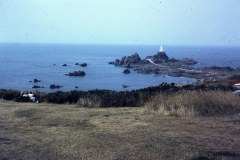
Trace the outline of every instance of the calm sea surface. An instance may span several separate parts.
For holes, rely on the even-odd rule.
[[[31,82],[35,77],[42,82],[35,84],[46,88],[37,90],[48,91],[57,91],[48,89],[50,84],[56,84],[64,86],[60,90],[65,91],[74,90],[75,86],[79,86],[78,90],[106,89],[117,90],[116,91],[137,89],[161,84],[163,82],[173,82],[183,84],[195,82],[195,79],[180,77],[161,76],[153,75],[138,74],[134,72],[128,75],[123,74],[123,68],[113,66],[107,63],[118,58],[138,52],[142,59],[147,56],[156,54],[159,49],[159,46],[129,45],[71,45],[37,44],[0,44],[0,88],[8,89],[33,90],[31,86],[35,85]],[[223,66],[240,67],[240,47],[198,47],[168,46],[164,46],[165,51],[170,58],[176,58],[180,59],[186,57],[193,58],[201,63],[195,66],[197,67],[216,65]],[[86,77],[71,77],[65,76],[66,73],[75,71],[82,70],[86,72]],[[86,63],[89,65],[84,68],[74,65],[77,63]],[[131,87],[126,89],[122,88],[122,85],[127,85]],[[63,68],[62,64],[68,64],[69,66]]]

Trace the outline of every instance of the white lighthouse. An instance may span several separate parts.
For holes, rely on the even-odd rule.
[[[162,44],[161,45],[159,51],[160,52],[164,52]]]

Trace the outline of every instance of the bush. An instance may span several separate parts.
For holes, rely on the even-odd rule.
[[[239,112],[240,112],[240,98],[232,94],[232,93],[220,91],[188,91],[184,92],[181,92],[171,95],[162,94],[164,95],[158,95],[152,98],[145,106],[146,110],[151,112],[163,114],[167,115],[188,116],[211,116],[227,114],[233,114]]]
[[[73,90],[75,91],[70,91],[69,96],[69,100],[68,98],[69,103],[77,103],[80,97],[82,97],[84,94],[84,92],[80,91]]]
[[[50,93],[46,94],[43,98],[43,100],[48,102],[49,103],[54,103],[61,104],[69,102],[69,92],[65,92],[59,91],[58,92]]]
[[[20,91],[15,90],[11,90],[1,89],[0,92],[0,98],[3,98],[5,100],[16,100],[19,96],[20,95]]]

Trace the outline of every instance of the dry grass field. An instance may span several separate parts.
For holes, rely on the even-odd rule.
[[[212,116],[168,116],[148,111],[146,107],[138,108],[82,108],[76,105],[67,105],[20,103],[0,100],[0,160],[12,160],[57,159],[64,160],[69,159],[98,160],[109,160],[142,159],[151,160],[155,159],[198,160],[233,160],[240,159],[240,114],[224,116],[224,115],[214,117]]]
[[[181,92],[174,93],[170,95],[166,94],[162,94],[155,96],[147,103],[145,105],[146,110],[150,112],[157,113],[162,115],[183,116],[187,117],[208,116],[230,115],[231,114],[240,113],[240,97],[235,95],[230,92],[218,91],[185,91]]]

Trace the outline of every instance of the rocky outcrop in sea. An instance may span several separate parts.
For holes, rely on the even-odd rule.
[[[122,72],[125,74],[130,74],[131,73],[129,69],[126,69]]]
[[[117,66],[122,66],[128,68],[133,68],[139,65],[142,65],[152,63],[150,62],[157,64],[164,64],[170,66],[175,64],[182,65],[193,65],[198,63],[198,62],[194,60],[189,58],[185,58],[181,60],[180,60],[173,58],[169,58],[167,54],[164,52],[158,52],[158,53],[152,56],[148,56],[142,60],[138,53],[136,53],[130,56],[125,56],[120,59],[121,60],[117,59],[115,61],[111,62],[108,63]]]
[[[41,82],[41,80],[39,80],[35,78],[34,78],[33,82],[36,83]]]
[[[36,89],[39,88],[44,88],[44,86],[33,85],[32,88]]]
[[[83,63],[79,65],[82,67],[87,67],[87,63]]]
[[[126,67],[130,65],[136,65],[140,63],[142,61],[139,55],[137,54],[139,53],[136,53],[130,56],[125,56],[120,59],[121,60],[117,59],[115,61],[108,63],[111,64],[118,66],[124,66]]]
[[[82,67],[87,67],[87,63],[81,63],[83,64],[76,63],[74,64]]]
[[[87,74],[83,71],[73,71],[75,72],[71,72],[65,75],[72,76],[78,76],[82,77],[86,75]]]
[[[64,86],[53,84],[52,83],[49,87],[51,88],[49,89],[58,89]]]
[[[113,65],[127,68],[125,69],[132,68],[135,72],[139,73],[148,74],[167,75],[175,77],[181,77],[195,78],[199,81],[214,81],[234,75],[240,75],[240,68],[233,68],[226,66],[227,67],[215,66],[199,68],[194,67],[194,65],[198,63],[197,61],[190,58],[186,58],[180,59],[170,58],[166,53],[162,51],[162,52],[158,51],[155,55],[151,56],[148,56],[142,60],[138,53],[136,53],[130,56],[125,56],[120,59],[116,59],[115,61],[108,63]]]

